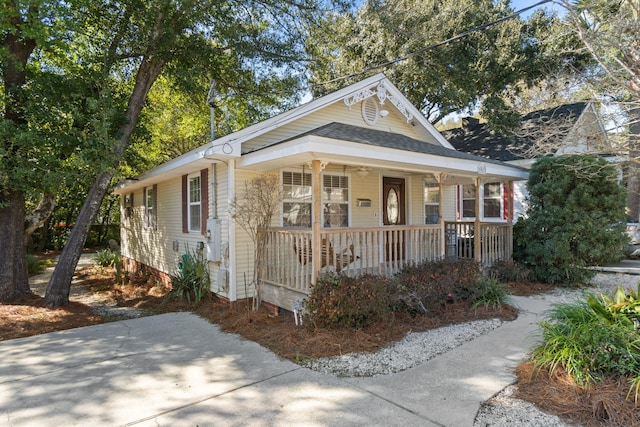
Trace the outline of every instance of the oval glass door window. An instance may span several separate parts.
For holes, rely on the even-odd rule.
[[[398,224],[399,214],[399,202],[398,195],[395,189],[391,188],[388,192],[387,197],[387,217],[389,224],[394,225]]]

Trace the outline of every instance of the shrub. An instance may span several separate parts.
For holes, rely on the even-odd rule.
[[[182,299],[186,298],[190,305],[192,297],[195,303],[199,303],[209,292],[210,280],[208,262],[198,253],[187,249],[187,253],[182,256],[182,260],[178,265],[177,272],[171,275],[171,282],[172,288],[167,296],[169,299],[178,298]]]
[[[509,299],[509,295],[506,286],[494,278],[492,277],[482,277],[476,285],[474,294],[472,297],[472,306],[474,309],[481,305],[483,305],[486,309],[490,307],[496,309],[500,307],[504,304],[508,303]]]
[[[447,301],[468,300],[475,291],[474,289],[480,277],[479,265],[473,260],[462,260],[444,259],[442,260],[425,262],[417,265],[403,268],[401,272],[397,274],[394,280],[396,292],[395,299],[406,309],[412,313],[419,312],[425,314],[431,311]]]
[[[501,282],[524,282],[529,280],[529,269],[510,260],[504,261],[500,260],[495,262],[489,269],[489,275]]]
[[[584,268],[585,266],[616,262],[622,259],[624,247],[628,238],[625,233],[625,190],[617,183],[617,171],[602,158],[586,156],[564,156],[556,158],[541,158],[533,165],[527,185],[530,195],[530,202],[526,219],[520,219],[514,228],[514,258],[531,270],[531,279],[552,283],[574,283],[584,281],[592,276],[593,272]]]
[[[349,277],[344,275],[320,277],[313,287],[309,296],[305,301],[305,306],[310,315],[310,319],[315,325],[325,327],[329,326],[344,327],[363,327],[383,319],[389,311],[390,300],[389,291],[389,279],[380,276],[368,275],[356,277]]]
[[[96,262],[96,264],[102,267],[109,267],[114,266],[118,263],[120,258],[119,254],[115,253],[108,249],[103,250],[99,251],[91,258]]]
[[[27,254],[26,256],[27,270],[29,275],[35,275],[40,273],[44,271],[42,264],[39,259],[35,256],[31,254]]]
[[[573,303],[556,305],[550,312],[547,320],[541,322],[541,343],[532,351],[532,360],[536,367],[548,369],[552,374],[559,367],[564,368],[577,384],[585,386],[609,376],[627,378],[630,385],[630,393],[635,389],[636,398],[640,384],[640,337],[634,320],[638,314],[635,310],[638,306],[637,292],[625,297],[623,303],[616,303],[625,294],[619,289],[613,297],[589,295],[586,300]]]

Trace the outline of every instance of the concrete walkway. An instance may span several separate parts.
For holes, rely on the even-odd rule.
[[[554,299],[543,295],[532,297],[513,297],[514,302],[521,310],[518,319],[418,366],[396,374],[365,378],[340,378],[312,371],[278,357],[256,343],[219,331],[218,327],[192,314],[176,313],[127,320],[26,338],[0,342],[0,425],[11,426],[286,426],[472,426],[480,404],[516,380],[512,371],[522,359],[534,341],[538,323]]]

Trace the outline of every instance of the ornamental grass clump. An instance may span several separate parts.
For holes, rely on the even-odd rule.
[[[182,261],[179,263],[177,271],[171,275],[171,282],[172,290],[166,295],[170,299],[177,298],[182,299],[186,299],[190,305],[193,297],[194,302],[199,303],[209,293],[210,279],[207,260],[203,259],[201,254],[195,251],[188,250],[182,257]]]
[[[558,369],[563,369],[570,375],[578,386],[587,387],[591,384],[610,378],[622,378],[629,383],[629,396],[637,401],[640,390],[640,338],[638,318],[640,311],[640,301],[637,291],[623,291],[619,286],[613,296],[589,294],[583,301],[555,305],[548,315],[548,319],[540,323],[541,329],[541,343],[534,348],[531,358],[537,369],[546,369],[551,375]]]

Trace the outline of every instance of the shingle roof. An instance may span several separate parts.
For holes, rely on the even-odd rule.
[[[413,152],[438,156],[465,160],[480,161],[487,163],[503,164],[502,162],[494,159],[490,159],[459,151],[454,150],[438,145],[419,140],[400,134],[355,126],[337,122],[332,122],[327,124],[279,142],[262,147],[252,151],[257,151],[275,145],[304,137],[310,135],[382,147],[398,149]]]
[[[520,160],[530,158],[526,153],[533,147],[536,141],[535,133],[527,130],[543,127],[558,127],[565,128],[574,125],[588,104],[584,102],[580,102],[532,112],[522,117],[521,124],[521,130],[508,135],[493,133],[487,124],[479,124],[471,125],[468,129],[458,128],[442,132],[443,136],[458,150],[488,158],[504,161]],[[547,141],[554,143],[553,138],[549,138]],[[555,139],[563,137],[559,136]]]

